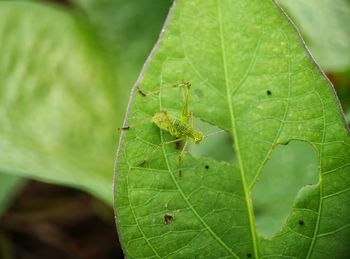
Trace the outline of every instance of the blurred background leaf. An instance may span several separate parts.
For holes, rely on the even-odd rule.
[[[317,63],[320,65],[334,85],[346,116],[347,123],[350,124],[350,32],[350,1],[346,0],[308,0],[310,1],[296,0],[291,1],[285,0],[277,0],[285,10],[298,28]]]
[[[342,72],[350,69],[350,2],[347,0],[310,0],[306,1],[302,0],[278,0],[278,1],[291,17],[301,32],[313,56],[323,69],[329,72]]]
[[[22,2],[6,3],[2,2],[0,10],[0,50],[7,55],[1,55],[0,63],[1,97],[0,120],[0,145],[1,153],[0,160],[1,170],[7,173],[14,173],[38,179],[78,186],[93,193],[108,202],[110,198],[110,192],[106,186],[110,185],[111,174],[109,170],[113,165],[113,156],[116,139],[116,129],[122,118],[116,113],[124,108],[118,104],[118,91],[114,86],[115,78],[109,58],[102,52],[98,39],[80,16],[58,7],[54,8],[39,4]]]
[[[172,0],[149,0],[145,1],[133,0],[73,0],[77,7],[89,20],[97,33],[103,40],[107,52],[112,56],[115,63],[115,73],[119,74],[118,81],[118,86],[125,95],[123,100],[125,104],[128,100],[131,87],[133,86],[145,60],[157,39],[166,16],[172,2]]]
[[[33,2],[0,2],[0,46],[3,53],[0,58],[1,105],[0,110],[0,167],[4,172],[21,175],[35,179],[73,186],[86,190],[111,204],[113,167],[118,134],[117,128],[122,122],[129,91],[144,60],[156,39],[167,10],[165,1],[154,1],[155,11],[143,12],[150,5],[136,1],[83,1],[84,5],[70,8]]]

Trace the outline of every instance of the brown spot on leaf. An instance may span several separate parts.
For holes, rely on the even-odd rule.
[[[165,224],[169,224],[173,222],[172,221],[174,220],[174,218],[172,214],[166,213],[164,216],[164,220]]]
[[[147,96],[143,91],[138,88],[138,93],[144,97]]]

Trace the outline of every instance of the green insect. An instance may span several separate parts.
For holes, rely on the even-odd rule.
[[[154,150],[150,152],[146,158],[140,163],[140,166],[144,165],[147,161],[150,156],[158,149],[164,145],[177,142],[184,141],[185,143],[182,148],[179,158],[179,162],[181,163],[186,148],[189,140],[191,140],[196,144],[200,143],[206,136],[200,131],[194,129],[193,124],[193,113],[189,111],[189,96],[191,87],[191,83],[183,81],[183,82],[170,86],[172,88],[182,88],[186,91],[183,96],[183,105],[182,112],[179,118],[175,116],[170,114],[166,111],[162,111],[156,112],[153,116],[151,120],[156,125],[161,129],[170,133],[176,139],[158,144]],[[138,92],[144,97],[169,88],[169,87],[165,87],[161,89],[153,92],[147,93],[144,92],[139,89]],[[121,129],[127,130],[131,126],[127,126]]]
[[[162,111],[155,113],[153,117],[152,116],[152,121],[161,129],[169,132],[173,136],[178,139],[183,139],[187,140],[192,139],[196,144],[202,141],[204,137],[203,133],[194,129],[192,125],[188,124],[193,117],[192,111],[190,113],[188,107],[190,88],[191,90],[191,84],[188,82],[183,82],[172,87],[185,87],[186,92],[184,98],[184,104],[180,118],[174,117],[176,116],[171,115],[166,111]]]

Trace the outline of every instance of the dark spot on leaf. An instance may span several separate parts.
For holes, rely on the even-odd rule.
[[[143,166],[146,162],[146,160],[143,160],[139,165],[139,166]]]
[[[301,218],[298,222],[298,224],[302,226],[303,224],[304,226],[304,222]]]
[[[269,90],[266,91],[267,95],[271,95],[273,93]]]
[[[205,169],[209,169],[209,165],[205,165]]]
[[[253,254],[249,253],[248,252],[247,257],[251,258],[249,257],[252,257],[252,255]]]
[[[167,212],[164,216],[164,220],[165,224],[169,224],[172,223],[172,222],[174,219],[173,215],[172,215],[168,213]]]
[[[138,93],[143,96],[145,96],[143,97],[147,96],[143,91],[138,88]]]
[[[122,127],[121,130],[129,130],[130,128],[130,126],[124,126],[126,127]]]

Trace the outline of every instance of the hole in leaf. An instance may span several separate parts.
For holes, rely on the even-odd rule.
[[[210,157],[216,160],[220,161],[224,161],[232,163],[235,159],[235,155],[232,146],[232,138],[230,134],[217,127],[205,122],[195,118],[194,123],[194,127],[204,133],[207,137],[203,139],[199,144],[194,144],[191,140],[188,145],[188,150],[192,156],[199,158],[200,157]],[[209,169],[209,166],[205,166],[206,169]]]
[[[164,220],[165,224],[169,224],[172,223],[172,222],[174,219],[173,215],[172,215],[168,213],[164,215]]]
[[[272,237],[281,228],[290,212],[297,193],[303,186],[310,184],[314,184],[318,182],[318,164],[315,151],[311,145],[305,142],[299,141],[292,141],[287,145],[280,145],[275,148],[270,158],[264,167],[260,178],[253,189],[252,194],[254,209],[258,231],[266,237]],[[304,221],[299,220],[298,224],[303,225]]]

